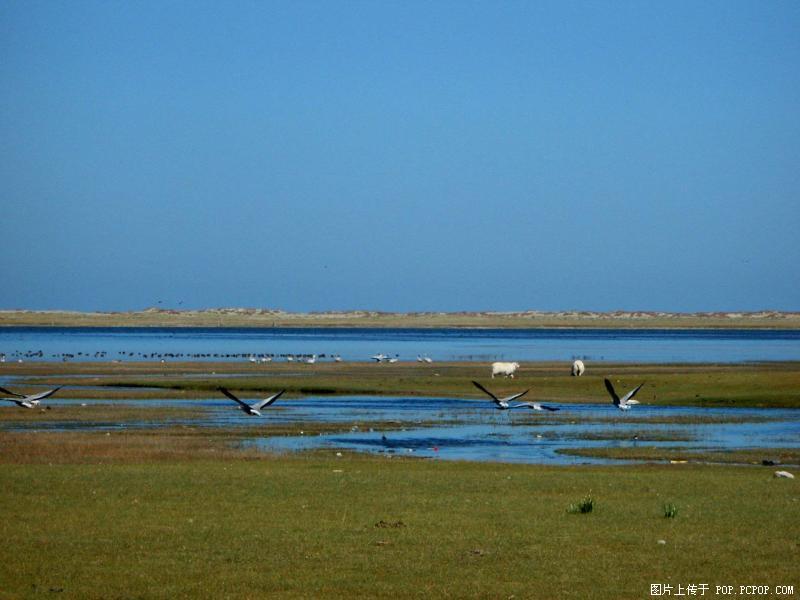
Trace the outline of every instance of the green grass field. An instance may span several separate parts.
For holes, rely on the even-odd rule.
[[[233,429],[176,426],[156,429],[72,432],[0,431],[0,599],[51,596],[70,598],[650,598],[650,584],[710,585],[705,597],[716,598],[715,585],[791,585],[800,595],[800,483],[772,476],[779,467],[688,464],[640,464],[562,467],[442,461],[319,451],[305,454],[270,455],[237,445],[252,435],[296,435],[301,427],[311,434],[353,424],[264,423]],[[601,379],[608,373],[623,388],[647,380],[641,399],[644,403],[800,407],[800,365],[602,365],[600,372],[573,379],[556,363],[524,365],[517,380],[490,380],[487,365],[473,363],[369,365],[118,364],[3,364],[1,374],[18,378],[13,389],[39,390],[44,385],[67,384],[58,396],[104,398],[103,404],[38,411],[5,407],[0,416],[6,422],[103,417],[117,419],[185,417],[183,410],[148,406],[152,397],[207,397],[221,382],[252,397],[285,385],[294,397],[306,393],[411,393],[480,398],[468,380],[476,377],[501,393],[531,386],[533,397],[560,402],[607,401]],[[798,451],[731,452],[735,462],[758,462],[765,456],[796,464]],[[647,453],[645,429],[642,448],[625,449],[618,458],[684,459],[683,454]],[[612,436],[615,413],[597,423],[596,436]],[[568,509],[590,495],[593,512],[573,515]],[[141,406],[114,407],[113,399],[141,398]],[[670,504],[677,510],[674,518],[664,517]],[[370,422],[385,429],[403,424]]]
[[[195,460],[174,455],[133,463],[48,464],[45,456],[38,464],[5,464],[0,467],[0,500],[4,509],[0,529],[0,598],[36,597],[56,593],[73,598],[648,598],[652,583],[729,585],[800,585],[800,491],[797,481],[774,479],[769,468],[687,466],[565,467],[440,462],[345,455],[338,458],[331,452],[306,456],[271,456],[257,459],[245,454]],[[569,514],[568,507],[588,495],[594,499],[593,513]],[[665,503],[678,507],[676,518],[664,518]]]

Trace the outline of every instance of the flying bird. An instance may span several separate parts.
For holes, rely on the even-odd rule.
[[[555,411],[560,409],[533,402],[527,402],[518,404],[511,406],[509,403],[525,395],[529,390],[524,391],[504,398],[499,398],[476,381],[471,382],[479,389],[491,397],[497,409],[502,410],[506,410],[520,408],[529,408],[533,410],[542,410]]]
[[[561,409],[557,407],[553,407],[536,402],[524,402],[511,408],[520,408],[527,407],[532,410],[543,411],[557,411]]]
[[[275,402],[286,390],[285,389],[259,402],[250,405],[241,400],[225,388],[220,387],[218,390],[231,399],[239,404],[239,408],[246,414],[253,416],[261,416],[261,411],[264,407],[269,406]]]
[[[639,401],[632,399],[635,395],[644,384],[644,382],[629,392],[621,398],[616,393],[611,382],[606,377],[604,380],[605,386],[611,397],[614,405],[621,410],[629,410],[633,404],[639,404]]]
[[[28,408],[33,408],[38,405],[40,401],[52,395],[62,387],[60,385],[59,387],[43,392],[36,394],[26,395],[18,394],[0,387],[0,392],[14,397],[6,398],[2,398],[2,400],[13,402],[21,407]]]

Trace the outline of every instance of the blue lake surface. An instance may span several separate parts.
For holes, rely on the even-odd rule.
[[[65,354],[71,360],[246,360],[248,356],[271,356],[280,361],[287,356],[319,356],[321,361],[337,355],[348,361],[368,361],[373,354],[382,353],[403,360],[415,360],[418,355],[442,361],[473,361],[506,360],[524,361],[585,359],[652,363],[667,362],[735,362],[800,360],[800,330],[629,330],[607,329],[408,329],[319,328],[307,329],[163,328],[98,328],[0,327],[0,352],[8,360],[60,360]]]

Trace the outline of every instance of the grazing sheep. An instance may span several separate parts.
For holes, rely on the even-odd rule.
[[[573,363],[571,373],[572,376],[582,376],[585,371],[585,367],[584,363],[580,360],[575,360]]]
[[[520,365],[516,362],[493,362],[492,365],[492,378],[494,378],[496,374],[501,374],[507,377],[513,378],[515,373],[518,369]]]

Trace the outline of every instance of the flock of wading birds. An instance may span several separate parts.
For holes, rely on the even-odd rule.
[[[512,405],[511,403],[526,395],[530,389],[502,398],[498,397],[477,381],[472,381],[473,385],[489,396],[492,400],[497,410],[526,409],[541,411],[558,411],[560,408],[535,402],[522,402]],[[273,405],[287,390],[282,390],[260,401],[250,404],[246,403],[223,386],[217,389],[227,397],[237,403],[239,409],[249,416],[260,416],[263,409]],[[13,392],[4,388],[0,387],[0,392],[6,396],[0,399],[11,402],[22,408],[31,409],[38,406],[42,401],[56,393],[61,387],[56,388],[35,394],[26,395]],[[632,405],[638,404],[634,397],[644,384],[640,384],[622,397],[618,395],[609,379],[605,378],[604,381],[606,389],[611,397],[613,405],[619,409],[625,411],[630,409]],[[513,378],[515,372],[519,367],[519,363],[494,362],[492,366],[492,379],[498,374]],[[572,372],[573,377],[583,375],[585,367],[582,361],[578,360],[573,363]]]

